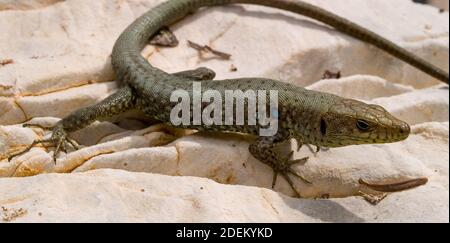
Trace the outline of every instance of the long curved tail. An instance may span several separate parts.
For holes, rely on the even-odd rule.
[[[114,47],[112,55],[112,62],[117,74],[119,78],[125,78],[127,82],[133,81],[128,69],[140,70],[145,73],[145,69],[149,69],[160,77],[166,75],[162,71],[153,67],[140,56],[140,51],[147,42],[149,38],[153,35],[161,28],[169,25],[182,18],[189,13],[194,11],[202,7],[238,3],[261,5],[285,10],[315,19],[353,37],[375,46],[421,70],[431,76],[448,84],[449,82],[449,74],[443,70],[420,57],[408,51],[389,40],[346,19],[321,8],[302,1],[292,0],[170,0],[157,6],[140,17],[135,21],[121,34]],[[153,76],[147,72],[147,76]]]

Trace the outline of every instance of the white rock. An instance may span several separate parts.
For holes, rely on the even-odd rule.
[[[372,102],[386,107],[386,109],[397,117],[407,122],[411,125],[435,121],[440,122],[444,122],[448,121],[449,115],[449,102],[448,87],[444,88],[432,88],[415,91],[388,98],[377,98]]]
[[[366,100],[371,100],[380,97],[388,97],[414,91],[412,87],[396,84],[374,76],[366,76],[357,75],[346,78],[338,79],[327,79],[321,80],[311,85],[306,87],[308,89],[335,94],[347,98]]]
[[[416,190],[395,194],[387,198],[376,207],[370,205],[362,200],[352,198],[323,200],[293,199],[266,189],[262,189],[253,187],[222,185],[206,179],[194,177],[174,177],[143,173],[133,173],[117,170],[96,170],[86,173],[38,175],[33,177],[4,179],[0,180],[0,205],[9,211],[0,213],[0,217],[11,211],[24,211],[23,215],[8,219],[14,222],[448,222],[448,204],[443,203],[442,197],[448,196],[448,192],[438,184],[432,183]],[[429,207],[423,208],[425,201]]]
[[[1,0],[0,3],[0,10],[21,10],[36,9],[49,6],[58,2],[63,1],[61,0]]]

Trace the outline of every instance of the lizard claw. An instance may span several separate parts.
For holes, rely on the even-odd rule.
[[[315,155],[316,155],[322,150],[326,151],[327,149],[321,147],[317,145],[315,150],[312,145],[308,144],[307,145],[307,146],[311,152],[312,153]],[[297,151],[298,153],[304,144],[301,142],[303,141],[301,141],[297,139]]]
[[[288,171],[295,176],[300,179],[306,184],[312,184],[312,182],[306,179],[302,176],[300,175],[291,168],[289,167]],[[306,157],[302,159],[304,159],[305,162],[308,158]]]
[[[312,153],[315,155],[316,155],[320,152],[321,148],[320,146],[316,146],[316,149],[313,148],[313,146],[308,144],[309,145],[307,145],[309,149],[311,152]]]
[[[68,137],[66,137],[66,141],[76,150],[79,150],[80,148],[76,141]]]
[[[303,145],[302,143],[298,142],[297,143],[297,151],[298,153],[301,149]]]
[[[291,166],[292,166],[299,163],[303,163],[307,162],[308,158],[309,157],[301,158],[303,159],[291,160],[291,159],[293,152],[292,150],[288,155],[281,159],[276,163],[272,165],[273,172],[272,189],[275,186],[278,175],[279,174],[281,174],[286,180],[290,186],[294,191],[297,195],[297,196],[301,198],[301,196],[294,186],[294,184],[289,176],[289,174],[291,174],[302,180],[302,181],[307,184],[311,184],[313,183],[306,179],[291,168]]]
[[[53,155],[53,160],[56,165],[56,158],[60,150],[66,152],[66,144],[64,143],[69,142],[75,149],[79,149],[75,142],[71,139],[67,137],[67,133],[61,125],[56,125],[52,130],[52,134],[50,138],[46,139],[38,140],[33,141],[28,147],[21,151],[17,153],[13,154],[8,157],[8,161],[10,161],[15,157],[23,154],[27,152],[36,145],[39,144],[49,143],[56,147],[54,152]],[[25,124],[22,126],[27,127],[33,127],[31,126],[39,127],[45,129],[50,129],[50,128],[35,124]]]
[[[44,130],[48,130],[53,128],[51,127],[46,127],[42,125],[38,124],[32,124],[26,123],[21,126],[26,127],[36,127],[40,128]]]

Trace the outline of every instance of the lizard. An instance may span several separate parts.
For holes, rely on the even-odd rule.
[[[324,9],[303,1],[287,0],[169,0],[158,5],[142,15],[126,28],[116,41],[112,51],[111,62],[117,81],[122,85],[119,90],[99,103],[76,110],[55,124],[50,138],[35,141],[22,152],[11,155],[8,160],[27,151],[33,146],[40,143],[49,143],[56,147],[53,156],[55,163],[58,152],[65,149],[65,144],[69,143],[75,146],[67,134],[85,127],[97,119],[110,117],[132,109],[138,109],[157,121],[174,126],[170,121],[170,113],[175,104],[170,101],[171,93],[179,89],[189,90],[194,82],[201,82],[203,90],[213,89],[223,94],[225,90],[256,90],[260,89],[275,90],[279,92],[277,116],[279,127],[277,133],[272,136],[258,136],[260,125],[178,125],[178,127],[194,129],[201,131],[224,132],[239,132],[254,136],[256,141],[249,145],[249,151],[255,158],[271,167],[273,171],[272,188],[274,188],[279,174],[287,181],[298,197],[302,197],[294,186],[290,175],[294,176],[308,184],[312,183],[291,167],[296,164],[307,161],[307,157],[291,161],[292,152],[286,155],[279,154],[276,150],[277,146],[291,139],[297,139],[299,146],[306,144],[329,148],[362,144],[399,142],[407,138],[410,133],[410,126],[405,122],[395,117],[381,106],[341,97],[332,94],[310,90],[277,80],[262,78],[244,78],[221,80],[214,80],[214,71],[204,68],[172,74],[167,73],[151,65],[140,53],[149,40],[161,30],[200,8],[205,7],[238,3],[262,5],[293,12],[317,20],[353,37],[373,45],[410,64],[434,77],[447,83],[449,78],[448,73],[375,33]]]

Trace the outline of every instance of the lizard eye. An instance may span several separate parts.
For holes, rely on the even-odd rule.
[[[357,128],[361,131],[365,131],[369,130],[370,127],[369,123],[363,120],[358,120],[356,124]]]

